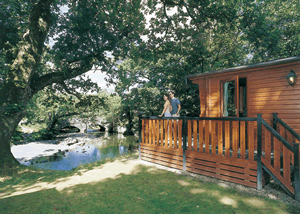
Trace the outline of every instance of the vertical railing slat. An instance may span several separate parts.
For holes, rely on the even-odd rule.
[[[145,119],[142,119],[142,144],[145,144]]]
[[[182,123],[182,133],[183,149],[182,147],[183,153],[183,171],[187,170],[186,169],[186,145],[187,129],[187,123],[186,118],[187,117],[183,116]]]
[[[245,121],[240,121],[240,157],[241,159],[245,159],[246,144],[245,131],[246,131],[245,128]]]
[[[239,142],[238,137],[239,139],[239,121],[232,121],[232,130],[233,134],[232,139],[233,137],[232,141],[233,142],[232,144],[233,146],[232,151],[233,149],[232,157],[233,157],[237,158],[238,146]]]
[[[295,195],[295,199],[298,201],[300,201],[300,179],[299,162],[300,158],[299,153],[299,141],[298,139],[294,140],[296,141],[294,147],[294,174],[293,172],[294,178],[294,185]]]
[[[273,135],[274,147],[274,168],[279,174],[280,172],[280,141],[274,136]]]
[[[292,146],[293,142],[293,136],[288,130],[287,133],[287,139],[286,139]],[[289,151],[290,161],[293,165],[294,162],[294,154],[293,153]]]
[[[152,130],[152,120],[149,120],[149,143],[151,146],[152,142],[152,133],[153,135]]]
[[[209,143],[210,139],[209,126],[209,120],[205,120],[205,153],[209,154]]]
[[[286,139],[285,133],[285,129],[282,125],[278,124],[279,132],[279,133],[282,137]],[[282,153],[282,158],[284,154],[284,147],[286,147],[282,145],[284,144],[279,141],[280,143],[279,142],[280,151],[281,155]],[[284,159],[282,163],[280,164],[283,164],[279,167],[283,167],[283,172],[285,167],[284,161]],[[284,178],[284,173],[283,176]]]
[[[164,147],[168,147],[168,121],[166,120],[164,120],[164,136],[165,134],[164,139]]]
[[[262,147],[262,114],[257,114],[257,189],[260,190],[262,189],[263,181],[262,183],[263,179],[262,162],[261,163]]]
[[[225,155],[226,157],[230,157],[230,121],[225,121]]]
[[[155,138],[156,132],[156,124],[155,120],[152,120],[152,141],[154,146],[156,143],[156,138],[155,140],[156,136]]]
[[[164,120],[161,119],[160,122],[160,144],[163,148],[164,144]]]
[[[193,120],[193,150],[196,151],[197,151],[197,142],[198,144],[197,135],[197,130],[198,132],[197,127],[197,120]]]
[[[160,144],[160,138],[159,140],[160,136],[160,126],[159,119],[157,119],[156,122],[156,137],[157,143],[155,144],[159,146]]]
[[[181,151],[182,147],[182,120],[179,120],[178,125],[178,133],[179,143],[178,147]]]
[[[212,140],[211,144],[212,150],[212,154],[216,154],[216,142],[217,144],[216,139],[216,121],[212,121],[211,123],[212,127],[212,134],[211,136]]]
[[[199,128],[199,152],[202,153],[203,153],[203,136],[204,138],[203,129],[203,120],[199,120],[198,125],[199,123],[198,127],[199,125],[198,130]]]
[[[149,142],[149,119],[146,119],[145,121],[146,125],[146,129],[145,134],[146,137],[145,142],[148,146]]]
[[[289,183],[291,183],[290,174],[290,161],[289,152],[288,148],[284,146],[283,149],[283,175],[285,176],[283,176],[285,180]]]
[[[254,147],[256,143],[254,137],[254,122],[250,121],[249,120],[247,128],[248,134],[248,149],[249,147],[248,155],[248,159],[250,160],[254,160]]]
[[[271,164],[271,133],[267,130],[265,128],[265,145],[264,143],[265,147],[265,158],[268,163]]]
[[[172,120],[169,120],[169,148],[172,148],[172,128],[173,130],[172,125]]]
[[[177,120],[175,120],[173,121],[174,125],[173,129],[174,133],[174,148],[176,148],[177,150],[178,146],[178,141],[177,137],[178,127],[177,123],[178,124]]]
[[[218,121],[218,155],[222,156],[223,154],[223,121]]]
[[[192,150],[191,146],[192,136],[192,131],[191,120],[187,120],[187,127],[188,131],[187,129],[188,139],[188,146],[187,150]]]

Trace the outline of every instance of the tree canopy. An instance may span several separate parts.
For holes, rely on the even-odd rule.
[[[162,93],[168,90],[174,90],[182,103],[183,110],[193,115],[199,114],[198,87],[184,82],[186,75],[275,59],[299,55],[300,47],[299,0],[282,1],[278,0],[255,1],[225,0],[218,1],[212,0],[162,0],[158,1],[148,0],[40,0],[3,0],[0,4],[1,21],[0,58],[0,122],[2,130],[0,134],[0,165],[16,162],[10,152],[10,139],[20,120],[25,116],[27,105],[35,94],[47,87],[54,88],[62,93],[76,94],[93,88],[91,81],[79,76],[92,69],[100,69],[108,74],[107,79],[109,83],[116,85],[116,91],[121,98],[122,107],[116,107],[128,121],[130,128],[137,112],[141,111],[158,116],[162,108]],[[67,8],[65,12],[60,9]]]
[[[10,139],[19,122],[25,115],[27,104],[35,93],[53,84],[58,84],[67,91],[74,91],[79,86],[84,87],[87,81],[83,81],[77,86],[74,78],[90,70],[95,66],[105,67],[109,65],[106,55],[108,51],[112,52],[116,57],[125,55],[132,45],[137,44],[144,25],[144,17],[140,10],[141,1],[128,1],[124,0],[112,1],[103,0],[85,1],[49,0],[17,0],[9,1],[5,0],[0,6],[1,17],[5,18],[1,22],[3,35],[0,46],[1,58],[0,91],[0,122],[2,130],[0,134],[0,164],[17,162],[13,158],[10,151]],[[68,10],[65,14],[59,9],[63,6],[67,6]],[[53,38],[54,44],[51,48],[47,44]]]

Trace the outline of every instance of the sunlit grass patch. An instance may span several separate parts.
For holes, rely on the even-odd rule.
[[[230,188],[225,188],[215,183],[202,182],[196,179],[186,175],[180,175],[150,166],[141,165],[137,160],[129,160],[125,161],[123,157],[117,160],[84,165],[77,169],[66,172],[60,171],[53,171],[41,170],[29,168],[18,174],[19,178],[13,177],[4,181],[0,185],[0,213],[119,213],[183,213],[187,212],[194,213],[295,213],[300,212],[299,208],[284,204],[280,202],[261,197],[254,197]],[[14,195],[18,191],[26,191],[28,190],[35,190],[35,191]]]

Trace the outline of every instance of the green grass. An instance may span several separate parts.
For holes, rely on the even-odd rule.
[[[228,213],[300,213],[300,208],[292,206],[273,200],[261,197],[253,196],[240,192],[234,189],[225,188],[215,183],[204,182],[186,175],[180,175],[152,167],[139,164],[132,166],[132,161],[126,161],[119,158],[118,160],[104,161],[81,166],[74,170],[70,171],[51,171],[24,167],[22,166],[15,170],[13,176],[0,177],[3,181],[0,184],[0,213],[114,213]],[[105,177],[107,173],[111,170],[113,174],[113,166],[119,166],[122,172],[113,175]],[[13,194],[27,190],[29,192],[13,196]],[[50,185],[47,188],[38,184]],[[89,183],[83,179],[92,179]]]

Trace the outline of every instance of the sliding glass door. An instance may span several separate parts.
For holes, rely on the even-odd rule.
[[[239,79],[237,75],[236,77],[222,81],[221,84],[221,116],[226,117],[239,117],[239,97],[240,99],[239,92]]]

